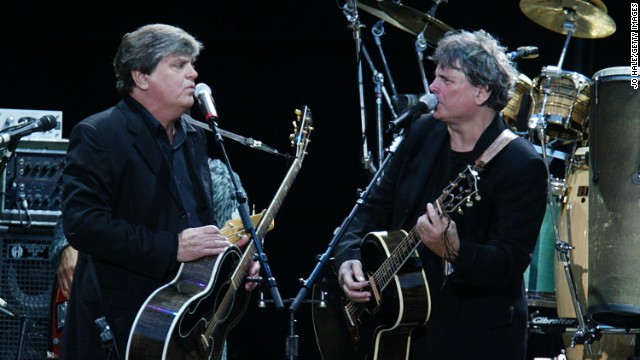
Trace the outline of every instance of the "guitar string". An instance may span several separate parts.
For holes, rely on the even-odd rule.
[[[232,300],[241,283],[240,278],[248,272],[249,267],[252,256],[247,254],[254,252],[255,245],[252,241],[244,251],[240,264],[231,279],[231,284],[219,306],[213,315],[205,332],[207,338],[211,336],[215,327],[220,321],[220,320],[227,311]],[[280,209],[284,197],[283,195],[274,197],[273,203],[270,209]],[[263,238],[266,231],[264,227],[260,227],[257,232],[261,234],[258,238]],[[296,168],[296,170],[291,176],[296,176],[301,166],[299,161],[295,162],[299,164]],[[269,216],[265,213],[263,219],[271,218],[272,220],[275,216],[275,213]],[[269,228],[270,224],[266,227]],[[261,226],[263,223],[261,220]]]
[[[375,273],[370,277],[370,281],[374,281],[378,284],[382,284],[382,286],[376,286],[382,293],[390,281],[407,259],[409,254],[415,250],[420,243],[420,239],[417,233],[417,224],[409,231],[407,235],[396,247],[388,258],[383,262]],[[355,315],[364,305],[349,300],[345,308],[351,315]],[[444,203],[449,193],[446,189],[455,186],[459,183],[460,176],[448,186],[445,190],[436,200],[436,202]]]

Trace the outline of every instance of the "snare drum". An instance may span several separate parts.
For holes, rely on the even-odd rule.
[[[560,70],[550,67],[544,67],[541,74],[533,80],[531,94],[533,101],[533,109],[530,121],[543,122],[546,134],[553,138],[576,139],[587,133],[587,123],[589,111],[591,80],[581,74]]]
[[[515,128],[519,128],[518,124],[520,115],[523,114],[527,120],[529,118],[532,103],[530,99],[531,95],[532,83],[531,79],[524,74],[520,73],[518,76],[514,89],[514,93],[510,98],[507,104],[501,113],[502,116],[510,127]]]

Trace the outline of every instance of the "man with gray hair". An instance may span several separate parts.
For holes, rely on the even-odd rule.
[[[366,252],[361,252],[362,239],[371,231],[408,229],[420,244],[418,251],[422,265],[417,267],[428,283],[422,302],[404,304],[400,309],[404,316],[413,311],[421,327],[413,328],[414,324],[396,327],[407,332],[412,340],[395,352],[410,355],[410,359],[525,359],[526,354],[528,306],[524,286],[523,273],[529,265],[546,208],[548,174],[545,163],[529,142],[510,133],[499,112],[506,104],[517,75],[502,46],[489,34],[482,30],[449,32],[440,41],[431,59],[436,63],[435,78],[429,88],[439,101],[435,111],[417,119],[406,129],[406,138],[398,149],[382,179],[372,190],[367,203],[362,207],[336,248],[335,256],[340,286],[350,301],[366,303],[376,295],[364,274],[376,270],[368,268]],[[442,209],[442,201],[451,198],[441,196],[443,189],[462,173],[477,180],[478,200],[471,196],[473,207],[463,207],[463,214]],[[474,166],[481,157],[486,164],[475,169],[481,172],[479,179],[465,170]],[[409,291],[396,297],[406,302],[417,294]],[[492,153],[484,151],[498,144],[505,145]],[[474,184],[464,181],[462,187],[473,190]],[[385,346],[381,340],[371,347]],[[387,349],[377,348],[376,352],[384,354]],[[397,291],[391,285],[386,291]]]
[[[194,103],[193,96],[197,74],[194,63],[203,45],[179,27],[153,23],[124,35],[114,61],[118,91],[123,97],[119,103],[78,123],[72,130],[63,177],[62,222],[66,239],[79,253],[71,290],[61,352],[61,359],[93,359],[124,358],[131,327],[139,310],[150,294],[173,279],[182,263],[220,254],[232,243],[219,231],[214,209],[206,142],[203,130],[190,126],[186,113]],[[99,329],[94,322],[104,316],[115,341],[109,352],[103,351],[105,328]],[[256,262],[250,271],[251,276],[257,274],[259,267]],[[237,245],[242,247],[248,240],[244,235]],[[246,289],[256,287],[247,283]]]

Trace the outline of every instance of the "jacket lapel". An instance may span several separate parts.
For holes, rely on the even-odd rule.
[[[208,156],[206,142],[202,141],[194,127],[187,121],[182,121],[182,124],[186,131],[185,154],[188,165],[193,168],[202,164],[196,171],[198,177],[194,186],[197,192],[197,196],[201,196],[204,200],[209,216],[209,222],[214,223],[212,187],[211,172],[208,165]],[[224,224],[216,224],[221,227]]]
[[[158,144],[151,134],[148,127],[144,122],[145,121],[137,111],[132,110],[124,101],[120,103],[127,117],[128,131],[132,138],[133,145],[149,169],[156,177],[158,182],[162,187],[166,188],[173,200],[182,208],[183,206],[178,191],[177,185],[172,174],[170,165],[160,149]]]
[[[423,206],[419,202],[422,197],[422,194],[433,169],[435,161],[444,142],[448,137],[447,127],[442,123],[437,122],[433,131],[430,132],[423,141],[428,144],[434,144],[431,146],[423,146],[412,169],[408,169],[410,173],[416,174],[414,180],[410,181],[414,184],[411,191],[409,213],[410,215],[417,206]]]

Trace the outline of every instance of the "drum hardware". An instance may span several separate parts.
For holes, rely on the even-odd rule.
[[[599,0],[521,0],[520,5],[520,9],[526,16],[539,25],[549,30],[559,33],[577,37],[593,39],[606,37],[612,35],[616,30],[616,25],[612,18],[608,15],[606,6]],[[568,22],[574,25],[566,24]]]
[[[365,169],[372,173],[376,172],[377,168],[372,159],[368,144],[366,114],[364,100],[363,75],[362,70],[362,54],[364,53],[369,54],[364,50],[364,44],[362,43],[361,30],[364,26],[360,21],[360,18],[358,12],[358,6],[352,1],[347,1],[342,8],[343,12],[347,19],[349,24],[348,27],[352,30],[355,43],[356,51],[357,77],[359,96],[360,115],[361,121],[362,137],[362,162]]]
[[[539,101],[534,106],[534,111],[529,120],[528,127],[532,130],[538,128],[546,129],[549,124],[560,125],[559,137],[566,136],[564,129],[568,130],[570,138],[574,137],[580,138],[584,135],[581,128],[588,115],[588,87],[590,82],[579,74],[562,71],[562,67],[568,46],[572,36],[591,39],[607,37],[615,32],[616,28],[615,23],[607,13],[606,6],[600,1],[591,2],[584,0],[520,0],[520,8],[526,16],[538,24],[550,30],[566,35],[564,45],[557,65],[543,68],[543,72],[536,82],[543,81],[539,94],[537,99],[532,88],[532,96]],[[555,130],[550,129],[549,134],[553,135]]]
[[[598,1],[595,5],[588,1],[582,0],[521,0],[520,4],[520,8],[526,16],[538,24],[552,31],[567,35],[566,36],[565,42],[556,68],[561,69],[571,37],[595,39],[609,36],[616,31],[616,25],[612,18],[607,14],[606,7]]]
[[[394,1],[374,0],[363,0],[357,2],[357,7],[411,34],[416,36],[415,47],[419,65],[425,93],[429,93],[428,83],[426,80],[426,76],[423,65],[423,53],[427,50],[429,43],[435,45],[439,39],[443,37],[446,32],[453,30],[451,27],[436,19],[435,14],[436,10],[440,3],[446,3],[447,1],[439,0],[435,0],[433,5],[427,13],[423,13],[417,10]],[[379,39],[380,31],[374,31],[374,36],[376,36],[376,42],[380,48],[380,43]],[[386,65],[386,61],[381,49],[382,58],[385,63],[385,68],[390,79],[390,71]],[[398,96],[392,79],[392,85],[393,95]]]
[[[589,328],[584,316],[570,265],[569,257],[569,253],[574,247],[561,241],[559,234],[558,218],[556,216],[554,202],[554,185],[559,185],[558,181],[550,177],[548,181],[549,190],[548,191],[548,208],[551,212],[551,216],[553,227],[553,234],[555,241],[555,250],[562,263],[576,315],[577,325],[577,329],[572,339],[572,346],[578,343],[584,344],[588,355],[592,356],[593,352],[591,347],[591,343],[599,338],[598,333],[591,328]],[[547,149],[545,137],[545,127],[538,127],[539,139],[541,143],[540,148]],[[546,150],[541,153],[547,167],[549,166],[549,161]],[[564,181],[561,185],[563,189],[563,193],[566,189]]]
[[[545,150],[546,156],[561,160],[565,160],[567,158],[567,154],[566,153],[559,150],[552,149],[551,147],[547,147]],[[539,154],[542,154],[543,150],[542,149],[539,145],[533,144],[534,147]]]
[[[557,237],[555,247],[562,263],[569,287],[573,306],[576,312],[576,318],[578,325],[576,330],[572,338],[571,345],[573,347],[577,344],[584,344],[588,355],[593,355],[593,351],[591,345],[593,342],[600,339],[601,335],[595,328],[589,328],[586,322],[582,309],[582,305],[579,299],[572,271],[570,265],[569,252],[574,249],[571,245],[563,242]]]
[[[547,66],[542,69],[542,73],[533,80],[531,91],[531,97],[533,102],[532,111],[528,124],[529,129],[533,130],[539,128],[546,130],[546,135],[550,138],[569,140],[584,142],[587,137],[586,125],[588,118],[588,110],[590,103],[590,91],[591,81],[583,75],[574,72],[564,71],[555,66]]]
[[[396,117],[397,115],[396,111],[400,112],[401,110],[398,106],[396,102],[399,97],[392,75],[391,71],[388,64],[384,51],[383,52],[381,37],[385,34],[384,24],[384,20],[379,20],[372,28],[372,35],[374,36],[375,42],[380,54],[388,81],[391,88],[392,96],[391,104],[389,104],[389,108],[391,112],[393,117]],[[366,57],[369,59],[370,65],[373,68],[372,62],[370,61],[370,57]],[[388,101],[388,94],[384,93],[386,94],[386,98]],[[375,78],[375,72],[374,75]]]
[[[399,28],[417,36],[416,44],[421,74],[426,93],[430,94],[422,62],[422,53],[430,42],[435,44],[451,28],[433,17],[434,12],[439,4],[447,1],[437,0],[430,10],[430,14],[425,14],[416,10],[392,1],[370,0],[357,1],[349,0],[341,8],[349,23],[348,27],[353,31],[353,37],[356,43],[356,54],[360,112],[362,135],[362,161],[364,166],[371,174],[375,174],[382,161],[385,154],[382,123],[383,109],[383,99],[385,100],[395,119],[405,103],[404,96],[408,107],[413,96],[417,99],[417,95],[399,95],[396,89],[382,46],[381,37],[384,33],[383,21],[386,21]],[[368,141],[367,118],[365,108],[362,68],[363,57],[367,62],[373,74],[373,81],[375,85],[377,148],[375,152],[375,161],[369,148]],[[358,8],[377,17],[381,20],[373,26],[372,31],[383,62],[387,77],[390,82],[393,95],[392,101],[384,85],[385,76],[377,71],[362,40],[361,30],[364,26],[359,19]]]
[[[446,1],[436,1],[430,10],[428,15],[417,10],[391,0],[359,0],[357,6],[361,9],[415,36],[424,32],[425,40],[434,46],[438,41],[447,32],[454,29],[434,17],[435,10],[440,3],[446,3]]]

